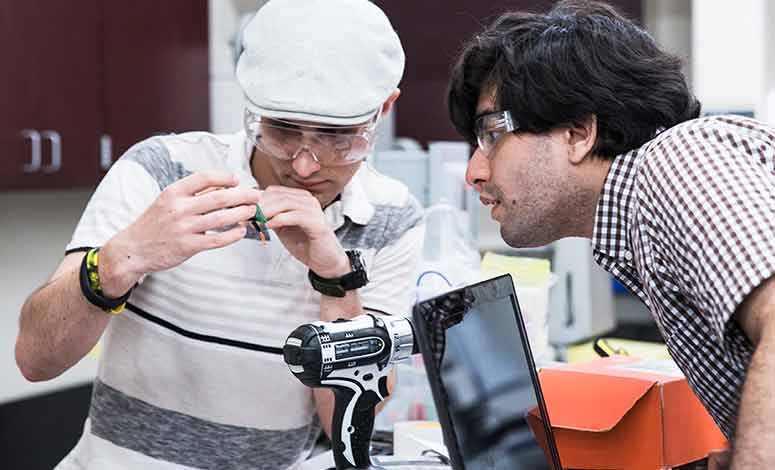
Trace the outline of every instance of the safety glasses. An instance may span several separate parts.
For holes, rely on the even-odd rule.
[[[320,166],[333,167],[350,165],[364,160],[371,154],[374,148],[379,112],[375,113],[374,117],[367,122],[356,126],[331,126],[314,123],[307,124],[261,116],[246,109],[244,115],[244,126],[247,134],[260,151],[280,160],[292,160],[302,153],[307,151]]]
[[[507,111],[500,111],[486,114],[478,118],[475,123],[475,132],[479,149],[487,156],[494,147],[500,137],[508,133],[518,130],[520,128],[514,122],[511,112]]]

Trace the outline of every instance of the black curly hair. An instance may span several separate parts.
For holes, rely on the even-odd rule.
[[[474,127],[478,100],[481,92],[492,87],[498,108],[510,111],[521,130],[537,134],[546,132],[563,125],[580,122],[594,114],[597,119],[597,140],[592,154],[609,159],[640,146],[655,136],[658,131],[699,116],[700,104],[688,88],[680,59],[661,50],[650,35],[607,4],[595,1],[568,0],[559,2],[546,14],[515,12],[503,14],[491,25],[467,42],[453,69],[447,95],[450,118],[459,133],[475,146]]]

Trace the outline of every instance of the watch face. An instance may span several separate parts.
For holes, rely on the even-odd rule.
[[[361,253],[356,250],[350,250],[346,252],[351,262],[352,272],[347,275],[342,279],[345,289],[349,290],[365,286],[368,282],[368,278],[362,258]]]

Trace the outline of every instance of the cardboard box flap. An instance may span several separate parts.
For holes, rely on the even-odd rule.
[[[655,385],[658,381],[625,377],[607,376],[593,373],[564,370],[542,369],[539,376],[550,421],[553,427],[575,430],[605,432],[614,428],[634,405]],[[568,400],[568,388],[572,388],[572,400]]]

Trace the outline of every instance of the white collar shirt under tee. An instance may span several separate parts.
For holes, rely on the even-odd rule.
[[[597,207],[592,243],[595,260],[648,306],[674,360],[685,374],[690,385],[728,439],[733,439],[743,384],[754,349],[734,316],[736,309],[751,291],[775,273],[775,130],[755,120],[736,116],[719,116],[691,120],[666,130],[640,148],[616,157],[607,176]]]
[[[307,457],[320,431],[311,391],[290,374],[280,351],[288,334],[301,324],[319,320],[320,295],[311,288],[307,278],[308,268],[290,255],[272,231],[272,240],[265,244],[255,239],[255,233],[228,247],[199,253],[174,269],[147,275],[132,293],[126,311],[112,318],[101,340],[101,356],[89,414],[81,440],[57,468],[63,470],[152,469],[156,470],[205,469],[291,469]],[[403,184],[380,174],[364,163],[337,200],[323,210],[344,248],[362,250],[370,283],[360,290],[363,307],[392,315],[408,315],[414,298],[413,280],[423,241],[422,209]],[[248,165],[252,148],[244,133],[218,135],[201,132],[151,138],[132,147],[113,166],[91,198],[66,250],[72,252],[102,245],[136,219],[167,186],[197,170],[222,169],[236,173],[242,185],[257,186]]]

